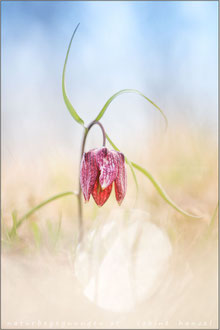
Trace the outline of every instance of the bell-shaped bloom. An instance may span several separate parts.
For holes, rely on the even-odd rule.
[[[91,193],[95,201],[98,206],[102,206],[106,202],[109,197],[112,190],[113,182],[115,186],[115,191],[116,199],[120,205],[124,198],[126,193],[127,184],[127,180],[124,155],[121,153],[113,150],[109,150],[105,147],[103,147],[99,149],[93,149],[88,152],[83,154],[80,171],[80,182],[83,193],[86,203],[90,198]]]

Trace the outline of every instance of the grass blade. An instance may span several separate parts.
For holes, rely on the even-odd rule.
[[[125,157],[125,160],[128,165],[129,166],[134,180],[136,187],[136,199],[137,201],[138,187],[139,189],[138,184],[137,178],[135,172],[131,163],[128,159],[129,158]],[[106,133],[106,137],[109,142],[116,151],[120,151],[112,141]]]
[[[185,211],[175,204],[167,194],[163,188],[162,187],[147,170],[137,164],[133,162],[131,162],[132,166],[138,170],[143,174],[149,179],[156,189],[157,191],[164,200],[177,211],[182,214],[189,217],[198,218],[202,218],[199,216],[193,215]]]
[[[212,229],[213,228],[215,223],[215,218],[216,220],[219,204],[219,202],[218,202],[215,209],[210,222],[209,227],[211,231]]]
[[[212,235],[213,233],[216,220],[218,221],[218,216],[219,200],[218,202],[213,213],[211,217],[210,223],[208,224],[207,228],[203,234],[201,238],[201,239],[200,243],[202,247],[204,245],[202,244],[214,243],[215,241],[214,236]],[[217,236],[218,239],[218,230],[216,234]]]
[[[78,196],[78,194],[74,192],[63,192],[65,193],[58,194],[42,202],[33,208],[29,211],[16,222],[15,230],[16,228],[16,231],[18,227],[20,227],[23,222],[27,219],[34,213],[44,206],[57,199],[70,195],[74,195]],[[14,226],[9,234],[10,237],[13,233],[14,229]]]
[[[76,111],[73,107],[68,97],[67,96],[65,88],[65,80],[66,66],[69,54],[69,53],[73,39],[77,30],[79,26],[79,24],[78,24],[75,29],[72,35],[68,48],[66,55],[66,56],[63,69],[62,78],[62,89],[64,101],[70,113],[75,120],[77,122],[83,126],[84,126],[84,122],[77,113]]]
[[[138,170],[148,178],[154,186],[162,198],[172,207],[177,211],[182,214],[189,217],[198,218],[202,218],[199,216],[193,215],[185,211],[178,206],[177,206],[175,202],[173,202],[171,198],[170,198],[162,187],[147,170],[137,164],[133,162],[130,162],[131,165]],[[109,142],[115,150],[119,151],[119,150],[116,146],[111,140],[106,133],[106,138],[107,138]]]
[[[37,223],[36,222],[32,222],[31,225],[31,229],[33,233],[36,246],[39,248],[40,246],[42,236],[41,238],[41,232],[39,227]]]
[[[125,157],[125,160],[126,162],[130,168],[133,178],[135,182],[136,188],[137,193],[138,191],[138,187],[139,189],[138,185],[137,178],[131,162],[129,161],[127,157]]]
[[[11,236],[10,236],[11,238],[17,236],[17,212],[15,211],[12,212],[12,217],[13,223],[11,231]]]
[[[219,202],[218,202],[212,216],[209,224],[208,229],[205,235],[205,238],[208,238],[211,234],[214,228],[215,222],[215,221],[218,217],[217,216],[219,204]]]
[[[103,116],[108,107],[115,98],[120,95],[124,93],[134,93],[139,95],[146,99],[149,102],[161,113],[164,119],[166,124],[166,128],[167,128],[168,122],[166,117],[164,113],[156,104],[143,94],[139,91],[134,89],[123,89],[125,90],[121,90],[110,97],[96,118],[96,121],[99,121]]]

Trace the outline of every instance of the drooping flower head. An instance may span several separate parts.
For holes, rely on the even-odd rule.
[[[89,201],[91,193],[95,201],[98,206],[102,206],[106,202],[109,197],[112,190],[113,182],[115,186],[115,191],[116,199],[120,205],[124,198],[126,193],[127,183],[127,179],[125,167],[125,162],[124,155],[121,153],[113,150],[109,150],[105,147],[97,149],[93,149],[88,152],[83,154],[80,171],[80,182],[85,201]]]

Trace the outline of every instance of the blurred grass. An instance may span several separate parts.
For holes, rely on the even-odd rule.
[[[201,220],[187,218],[179,214],[163,201],[149,181],[139,173],[136,172],[139,183],[139,192],[136,206],[149,212],[152,216],[152,221],[157,223],[169,233],[173,241],[188,242],[188,238],[198,239],[208,225],[217,203],[217,143],[214,137],[204,131],[190,130],[184,126],[168,130],[166,135],[153,138],[148,148],[143,147],[145,138],[143,135],[141,145],[137,143],[140,148],[135,150],[133,157],[132,150],[128,156],[149,170],[158,180],[176,203],[189,212],[202,215]],[[76,190],[78,183],[78,164],[66,154],[60,158],[46,159],[38,159],[36,166],[25,161],[20,167],[15,164],[6,164],[3,161],[2,172],[2,231],[3,249],[10,246],[22,245],[25,251],[34,246],[46,246],[53,230],[51,226],[56,226],[62,216],[62,225],[59,230],[57,241],[61,240],[65,246],[65,237],[71,245],[71,234],[73,241],[77,234],[77,202],[74,196],[55,201],[41,209],[27,220],[18,230],[15,244],[8,244],[8,233],[11,229],[13,222],[42,201],[58,193],[69,190]],[[116,207],[114,188],[110,198],[103,208],[99,209],[95,204],[91,196],[91,202],[84,205],[85,226],[89,227],[91,221],[94,221],[98,214],[107,215],[112,207]],[[128,189],[126,197],[122,205],[126,208],[135,207],[135,184],[132,179],[129,167],[127,167],[128,177]]]
[[[150,181],[138,172],[136,172],[139,183],[139,194],[136,202],[136,186],[128,166],[128,191],[121,207],[126,209],[129,215],[129,209],[135,207],[148,212],[150,221],[156,224],[169,236],[173,249],[169,272],[164,279],[162,288],[150,301],[139,306],[122,321],[122,326],[137,328],[137,321],[146,319],[160,321],[169,320],[168,328],[176,328],[178,320],[201,323],[211,320],[212,324],[209,328],[216,328],[217,320],[217,252],[218,212],[216,208],[218,198],[217,185],[217,140],[212,135],[200,130],[191,130],[185,126],[180,126],[169,129],[166,135],[158,134],[149,141],[143,132],[141,143],[136,141],[134,150],[128,150],[127,156],[150,171],[176,203],[187,211],[201,215],[201,219],[188,218],[175,211],[160,197]],[[72,151],[50,157],[39,157],[38,161],[18,159],[16,163],[2,163],[2,256],[4,260],[4,285],[5,289],[3,306],[4,310],[3,316],[4,322],[15,317],[21,320],[28,307],[33,318],[40,318],[43,314],[41,295],[49,290],[51,298],[51,306],[58,306],[58,311],[54,312],[54,307],[48,309],[48,318],[55,317],[75,320],[82,317],[82,311],[86,309],[89,319],[101,320],[120,319],[117,315],[98,310],[79,293],[77,281],[73,277],[73,270],[69,263],[69,256],[73,255],[76,247],[78,230],[77,213],[77,201],[75,196],[64,197],[46,205],[24,221],[13,236],[9,236],[13,223],[36,205],[54,195],[66,191],[74,191],[78,186],[78,160]],[[105,219],[113,208],[118,208],[114,188],[108,201],[102,208],[98,208],[91,197],[90,203],[84,204],[84,220],[85,230],[97,226],[96,221],[97,217]],[[36,301],[31,295],[31,290],[26,288],[26,282],[31,276],[39,292]],[[13,301],[19,301],[21,293],[25,297],[18,312]],[[60,311],[60,304],[56,300],[66,301],[64,311]],[[10,294],[10,289],[14,285],[20,289]],[[43,304],[48,308],[47,300]],[[74,304],[74,312],[70,307]],[[34,299],[31,304],[28,299]],[[83,311],[83,321],[86,316]]]

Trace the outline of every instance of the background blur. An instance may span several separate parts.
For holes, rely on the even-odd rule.
[[[2,115],[3,137],[3,156],[11,160],[16,151],[20,155],[30,157],[36,153],[40,156],[43,152],[50,156],[65,147],[74,151],[78,146],[81,129],[71,118],[63,102],[61,87],[61,75],[68,43],[75,26],[80,22],[80,26],[72,46],[67,69],[67,89],[70,99],[78,112],[87,124],[92,121],[108,98],[120,89],[129,88],[138,89],[160,106],[165,112],[172,128],[172,121],[188,124],[194,130],[204,128],[216,136],[217,128],[217,2],[211,2],[109,2],[105,3],[101,2],[6,2],[2,2]],[[156,133],[164,127],[159,113],[141,98],[135,95],[121,95],[111,106],[103,119],[107,131],[111,131],[112,139],[125,148],[128,143],[127,139],[132,128],[133,138],[151,130]],[[129,139],[129,145],[136,139]]]
[[[217,34],[217,2],[211,1],[122,2],[20,1],[1,1],[2,75],[1,107],[2,111],[2,183],[3,249],[3,278],[5,290],[3,294],[3,314],[4,322],[10,319],[21,318],[27,306],[12,309],[12,301],[18,301],[22,291],[16,291],[15,287],[24,288],[29,273],[20,268],[21,262],[28,263],[27,256],[42,255],[44,264],[46,250],[62,254],[71,247],[77,223],[77,203],[71,197],[55,202],[41,210],[19,229],[19,238],[9,244],[6,235],[12,224],[12,212],[16,211],[19,217],[41,201],[60,192],[78,189],[78,166],[83,128],[75,122],[66,108],[62,96],[61,83],[62,71],[69,40],[76,25],[81,22],[71,48],[66,74],[66,87],[68,96],[79,115],[88,124],[93,120],[109,97],[121,89],[130,88],[138,89],[157,104],[165,113],[169,121],[168,132],[164,131],[163,119],[153,106],[137,95],[123,94],[111,104],[101,121],[112,140],[129,159],[143,166],[154,175],[177,204],[188,211],[203,216],[199,223],[181,216],[163,201],[148,180],[139,174],[139,196],[136,206],[150,213],[154,222],[169,234],[177,255],[177,264],[193,266],[197,259],[195,280],[191,284],[192,297],[184,294],[178,310],[173,310],[173,315],[180,315],[185,320],[191,320],[192,314],[189,309],[183,316],[180,311],[191,301],[197,306],[197,320],[212,319],[214,328],[217,321],[217,276],[216,223],[210,241],[209,254],[204,257],[203,249],[193,249],[205,234],[217,203],[217,56],[218,43]],[[99,215],[105,217],[116,204],[113,193],[109,201],[102,209],[98,209],[92,200],[85,207],[86,226]],[[89,133],[86,148],[101,146],[103,136],[97,127]],[[128,192],[122,207],[129,207],[134,204],[135,185],[128,169]],[[11,285],[9,273],[16,273],[21,282],[14,284],[15,292],[10,291]],[[198,278],[207,278],[206,286],[193,291],[192,286],[197,283]],[[83,308],[90,314],[94,311],[77,294]],[[53,238],[62,219],[59,242]],[[40,314],[31,305],[30,312],[32,319]],[[96,310],[96,318],[112,319],[109,315],[101,314]],[[23,301],[27,304],[35,299],[27,294]],[[157,310],[165,309],[156,303],[154,311],[160,320]],[[199,292],[207,301],[201,308]],[[126,316],[120,326],[132,326],[132,319],[126,325]],[[57,265],[52,261],[52,269],[56,270]],[[69,301],[74,302],[76,298],[74,294]],[[37,307],[41,305],[39,295]],[[204,258],[211,263],[204,264]],[[169,284],[167,290],[169,296],[170,289]],[[41,287],[42,281],[36,282]],[[52,290],[57,286],[53,283]],[[134,313],[133,320],[138,316]],[[211,268],[212,274],[207,273]]]

